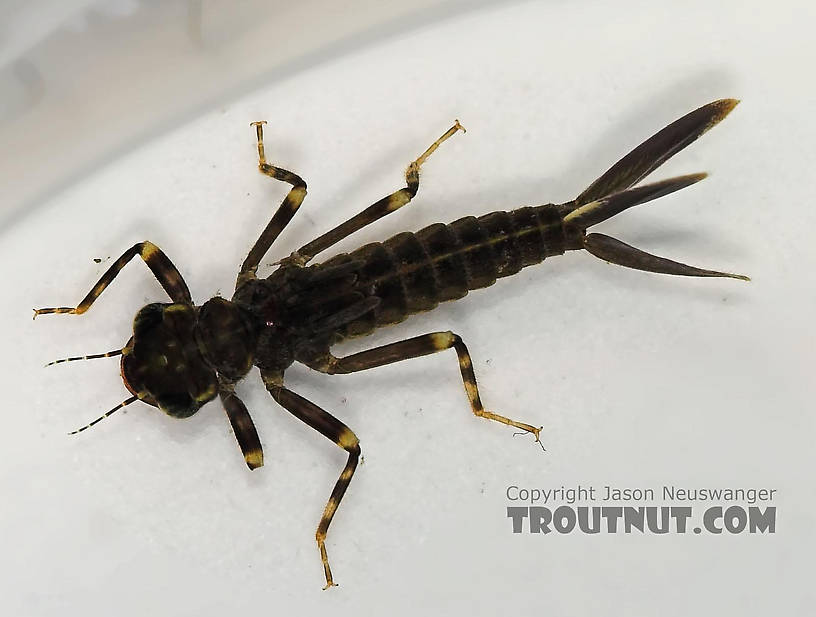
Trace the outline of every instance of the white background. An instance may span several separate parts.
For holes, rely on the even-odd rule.
[[[814,336],[816,245],[813,241],[814,97],[811,4],[791,2],[655,2],[514,3],[459,15],[312,67],[184,122],[165,135],[101,167],[2,231],[3,429],[0,438],[0,595],[7,615],[214,615],[295,611],[310,614],[552,614],[805,614],[812,604]],[[360,437],[364,459],[333,523],[327,545],[338,587],[325,592],[313,531],[345,457],[342,451],[277,407],[252,372],[239,388],[261,434],[267,466],[248,472],[224,414],[216,402],[183,423],[137,403],[77,437],[65,435],[127,397],[114,359],[41,368],[51,359],[118,348],[126,342],[135,310],[164,296],[142,263],[132,262],[86,316],[31,316],[32,307],[76,304],[117,255],[144,238],[158,244],[179,267],[197,301],[231,293],[237,268],[287,189],[257,173],[251,120],[266,119],[269,160],[303,175],[309,185],[308,200],[266,260],[272,262],[401,185],[405,166],[457,117],[469,131],[449,140],[424,166],[419,195],[410,206],[343,242],[341,250],[433,222],[519,206],[569,200],[630,148],[688,111],[722,96],[744,101],[725,122],[659,170],[655,177],[710,170],[709,180],[615,218],[598,229],[650,251],[698,265],[750,274],[754,281],[683,279],[624,270],[578,252],[526,269],[517,276],[339,350],[346,352],[434,330],[453,328],[470,347],[486,407],[543,426],[547,453],[505,427],[471,417],[452,352],[352,376],[324,376],[296,366],[287,375],[289,385],[347,422]],[[549,487],[588,485],[776,488],[778,517],[775,535],[513,535],[506,513],[506,486]]]

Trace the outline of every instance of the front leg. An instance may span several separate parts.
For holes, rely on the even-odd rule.
[[[189,290],[180,273],[166,255],[155,245],[148,241],[134,245],[119,257],[102,276],[81,302],[75,307],[58,307],[34,309],[34,318],[40,314],[57,313],[82,314],[87,311],[94,302],[130,260],[137,255],[142,258],[174,303],[192,305],[192,300]]]
[[[264,462],[262,448],[256,428],[243,401],[236,396],[234,390],[234,384],[222,381],[219,385],[219,395],[247,465],[250,470],[263,466]]]
[[[457,354],[460,371],[466,392],[474,415],[514,427],[534,435],[536,442],[540,443],[540,432],[542,428],[519,422],[484,409],[480,397],[470,355],[462,339],[452,331],[430,333],[378,347],[338,359],[327,350],[323,355],[303,361],[309,367],[328,374],[345,374],[365,370],[431,354],[454,348]]]

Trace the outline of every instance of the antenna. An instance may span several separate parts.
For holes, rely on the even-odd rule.
[[[77,357],[72,357],[61,359],[56,360],[48,363],[44,366],[48,366],[60,363],[79,360],[88,360],[93,359],[113,357],[117,356],[122,355],[124,351],[122,348],[118,350],[110,351],[105,353],[89,355]]]
[[[104,419],[108,417],[120,409],[132,403],[139,399],[139,397],[135,395],[121,403],[104,414],[100,417],[91,422],[85,426],[69,433],[69,435],[73,435],[81,432],[91,427]]]

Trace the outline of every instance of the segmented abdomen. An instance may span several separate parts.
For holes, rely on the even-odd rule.
[[[498,211],[479,217],[466,217],[449,224],[433,224],[415,233],[405,231],[385,241],[366,245],[348,254],[339,255],[321,265],[328,266],[351,260],[361,262],[354,288],[366,296],[376,296],[380,301],[379,306],[365,315],[344,326],[338,334],[338,339],[368,334],[378,327],[399,322],[412,314],[433,309],[441,302],[461,298],[470,291],[492,285],[497,279],[515,274],[525,266],[539,263],[549,256],[564,254],[565,240],[562,219],[555,205],[521,208],[510,212]]]

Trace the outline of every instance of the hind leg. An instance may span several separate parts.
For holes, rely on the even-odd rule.
[[[305,264],[318,254],[351,234],[408,204],[417,193],[419,186],[419,175],[420,167],[431,154],[445,141],[459,130],[465,130],[457,120],[453,126],[427,148],[425,152],[408,166],[405,176],[406,180],[406,186],[377,201],[357,215],[348,220],[297,250],[289,259],[298,263]]]
[[[474,415],[517,428],[534,436],[536,442],[540,443],[540,428],[485,410],[481,401],[470,354],[462,339],[451,331],[430,333],[378,347],[338,359],[329,353],[306,363],[310,368],[330,374],[346,374],[378,367],[443,351],[452,348],[456,351],[462,380]]]

